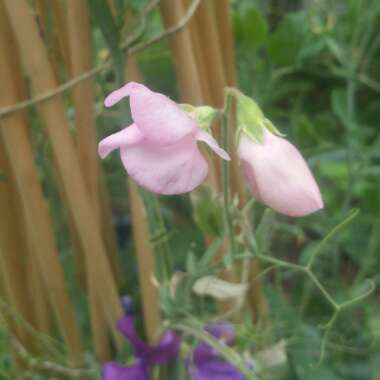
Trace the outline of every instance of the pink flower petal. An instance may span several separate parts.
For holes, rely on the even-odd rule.
[[[120,148],[127,145],[134,144],[142,140],[143,137],[138,128],[133,124],[132,125],[101,140],[98,146],[98,153],[102,159],[109,155],[113,150]]]
[[[208,171],[208,166],[206,161],[200,153],[197,147],[193,136],[188,136],[176,143],[168,146],[157,145],[145,139],[136,144],[122,147],[121,154],[122,162],[128,173],[140,186],[152,192],[168,195],[185,193],[189,192],[202,183],[206,178]]]
[[[107,96],[103,104],[107,107],[112,107],[113,105],[117,103],[125,97],[130,96],[132,92],[140,87],[146,88],[142,85],[135,82],[129,82],[122,87],[114,91]]]
[[[151,91],[146,87],[142,85],[138,85],[133,87],[130,94],[130,105],[133,120],[145,137],[147,139],[158,144],[171,144],[196,131],[197,126],[195,121],[173,101],[165,95]]]
[[[323,202],[319,188],[307,164],[297,149],[289,142],[285,139],[277,136],[266,130],[264,131],[264,143],[260,144],[256,143],[244,134],[241,137],[238,150],[239,157],[242,161],[244,170],[250,190],[257,199],[271,208],[283,214],[291,216],[304,216],[323,208]]]
[[[197,140],[205,142],[212,150],[222,158],[229,161],[231,159],[227,152],[219,146],[218,142],[209,134],[200,129],[196,132],[195,136]]]

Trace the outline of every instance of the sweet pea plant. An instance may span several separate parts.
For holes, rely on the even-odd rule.
[[[353,299],[339,302],[328,292],[313,271],[314,262],[324,244],[357,215],[355,210],[328,234],[314,250],[305,266],[285,261],[265,253],[253,230],[251,214],[256,201],[281,214],[293,217],[302,217],[322,210],[324,206],[319,187],[302,155],[271,122],[253,100],[234,88],[226,88],[224,110],[219,110],[206,106],[197,107],[177,104],[166,96],[153,91],[139,83],[129,82],[105,98],[105,106],[109,108],[128,96],[133,124],[103,139],[99,145],[99,154],[103,159],[115,150],[119,150],[122,163],[130,178],[139,185],[154,244],[156,270],[155,281],[159,289],[161,311],[163,316],[162,335],[155,345],[150,346],[141,339],[135,328],[133,315],[127,306],[125,316],[117,323],[120,331],[128,340],[132,348],[134,359],[127,363],[110,362],[104,365],[103,374],[105,380],[146,380],[155,378],[207,380],[261,379],[262,369],[276,364],[279,355],[285,357],[285,348],[261,352],[239,347],[239,327],[248,311],[244,301],[250,286],[247,276],[236,276],[236,272],[245,272],[253,259],[260,262],[269,269],[280,267],[303,273],[320,291],[333,310],[331,319],[321,328],[324,332],[320,357],[322,361],[328,335],[340,312],[348,308],[369,294],[373,288],[372,283],[367,291]],[[165,235],[165,228],[156,194],[169,195],[191,193],[192,200],[210,196],[204,191],[209,167],[206,154],[213,160],[218,157],[222,166],[223,202],[219,202],[219,196],[211,197],[221,229],[220,235],[213,240],[198,262],[190,261],[185,272],[176,273]],[[252,198],[241,206],[231,197],[230,180],[230,158],[236,156]],[[223,142],[221,147],[211,133],[215,119],[221,119]],[[236,135],[231,135],[231,105],[236,104]],[[218,301],[229,299],[232,307],[220,316]],[[206,297],[215,299],[215,305],[199,307]],[[226,280],[221,277],[226,271],[235,273]],[[200,146],[205,144],[213,152],[200,151]],[[268,223],[265,212],[261,222],[261,227]],[[157,371],[157,365],[167,365],[163,372]],[[200,202],[194,202],[193,207],[198,207]],[[236,152],[229,151],[236,146]]]

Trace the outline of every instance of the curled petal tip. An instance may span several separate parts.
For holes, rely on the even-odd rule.
[[[129,82],[120,88],[110,93],[105,99],[104,104],[107,108],[111,107],[115,104],[117,103],[125,97],[130,96],[132,92],[137,90],[141,88],[145,88],[146,87],[136,82]]]

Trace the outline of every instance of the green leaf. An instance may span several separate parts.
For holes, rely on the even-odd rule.
[[[236,40],[244,46],[244,48],[251,49],[256,49],[260,47],[264,42],[268,34],[268,25],[265,18],[259,10],[254,7],[245,10],[240,14],[236,14],[234,20],[234,24]]]
[[[256,234],[257,242],[261,253],[264,254],[269,250],[272,239],[272,235],[275,219],[275,212],[271,209],[267,208],[264,213],[258,226]]]
[[[347,95],[345,90],[338,88],[337,88],[332,91],[331,98],[331,107],[335,115],[345,127],[350,128],[351,123],[347,107]]]
[[[102,33],[106,43],[111,51],[117,51],[119,47],[120,37],[119,32],[117,28],[107,1],[103,0],[92,0],[88,2],[90,7],[91,12],[94,18]]]
[[[274,64],[288,66],[296,63],[303,47],[306,37],[309,32],[308,27],[307,18],[305,14],[301,12],[297,13],[289,13],[284,17],[274,32],[268,38],[268,42],[267,46],[269,55]]]
[[[218,252],[223,243],[223,239],[219,238],[217,238],[210,244],[205,252],[202,257],[199,263],[199,268],[201,269],[207,267],[207,266]]]
[[[206,235],[213,236],[221,236],[223,233],[223,209],[221,205],[221,202],[216,193],[208,186],[202,186],[190,194],[191,204],[192,202],[193,216],[194,220],[198,226]]]

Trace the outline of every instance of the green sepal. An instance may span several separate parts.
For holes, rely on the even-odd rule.
[[[273,124],[269,119],[265,118],[264,120],[264,124],[265,128],[269,130],[272,133],[280,137],[285,137],[286,135],[279,131]]]
[[[264,122],[265,118],[263,112],[254,100],[242,94],[237,97],[237,121],[238,135],[243,132],[256,142],[262,145],[263,141],[264,132],[263,128],[265,127]]]
[[[198,107],[188,104],[180,104],[181,108],[186,112],[190,114],[197,122],[200,128],[208,132],[210,132],[211,125],[213,121],[218,114],[218,110],[210,106],[198,106]]]
[[[264,140],[264,129],[266,129],[277,136],[284,137],[285,135],[280,132],[273,124],[270,120],[266,118],[263,112],[256,102],[249,97],[242,94],[237,95],[237,123],[238,121],[236,138],[238,142],[241,134],[243,132],[251,138],[255,142],[259,144],[263,144]]]

